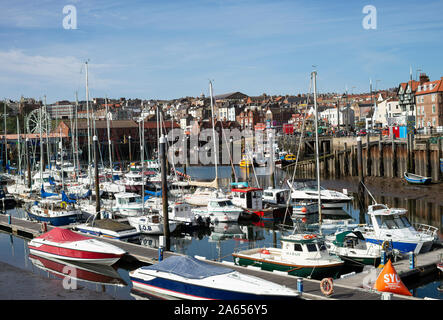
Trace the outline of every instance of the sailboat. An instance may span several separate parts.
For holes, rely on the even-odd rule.
[[[218,181],[218,154],[217,150],[218,142],[216,141],[214,116],[213,93],[212,83],[213,82],[209,81],[210,101],[211,105],[212,125],[212,131],[213,135],[212,139],[214,150],[215,178],[213,181],[207,182],[196,181],[190,180],[189,185],[198,187],[194,193],[184,196],[184,201],[190,204],[200,206],[208,206],[209,198],[217,195],[217,192],[220,193]]]

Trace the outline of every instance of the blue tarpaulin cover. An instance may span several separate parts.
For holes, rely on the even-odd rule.
[[[59,194],[56,193],[52,193],[48,192],[45,191],[43,186],[42,184],[41,193],[41,198],[46,198],[51,196],[55,196]]]
[[[192,279],[201,279],[217,275],[225,274],[235,271],[230,268],[215,266],[196,259],[196,258],[188,256],[171,256],[156,264],[149,266],[143,266],[142,269],[145,270],[154,270],[171,273],[177,275],[187,278]]]

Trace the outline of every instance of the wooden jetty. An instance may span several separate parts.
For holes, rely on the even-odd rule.
[[[303,278],[303,291],[302,298],[312,300],[324,299],[333,300],[381,300],[382,293],[361,288],[362,281],[367,274],[364,273],[343,279],[334,280],[334,290],[333,294],[327,297],[321,292],[319,280]],[[199,257],[209,263],[221,266],[227,266],[238,271],[280,284],[293,289],[297,291],[297,277],[290,276],[283,272],[274,272],[264,271],[252,266],[246,267],[233,265],[234,263],[226,261],[218,262]],[[38,236],[42,233],[42,224],[40,223],[17,218],[4,215],[0,215],[0,230],[12,233],[27,238],[32,238]],[[159,255],[158,249],[147,247],[140,245],[108,238],[96,237],[101,240],[112,243],[127,251],[128,255],[124,258],[129,262],[134,259],[140,262],[151,264],[158,263]],[[435,265],[443,252],[443,248],[417,257],[417,268],[413,270],[408,269],[408,260],[394,263],[395,268],[398,268],[400,276],[404,273],[407,275],[415,272],[418,273],[427,265]],[[396,300],[422,300],[419,298],[411,297],[393,294],[391,299]],[[162,256],[166,258],[172,255],[181,255],[177,253],[165,251]],[[48,224],[47,230],[53,229]]]

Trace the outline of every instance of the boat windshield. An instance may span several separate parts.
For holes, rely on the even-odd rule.
[[[407,228],[411,226],[411,225],[406,216],[399,216],[395,215],[383,216],[377,215],[376,217],[378,225],[383,229],[398,229]]]
[[[128,203],[141,203],[141,198],[139,197],[130,197],[132,198],[128,198]]]
[[[224,200],[222,201],[212,201],[211,204],[212,207],[222,207],[231,206],[233,205],[231,201],[229,200]]]

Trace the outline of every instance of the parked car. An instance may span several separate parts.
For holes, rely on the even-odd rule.
[[[362,129],[358,131],[357,135],[360,136],[365,136],[367,133],[366,129]]]

